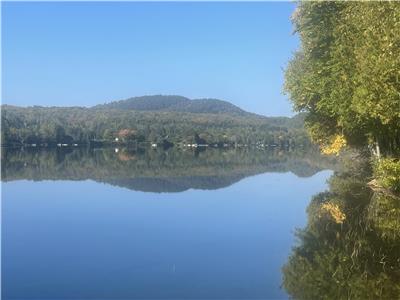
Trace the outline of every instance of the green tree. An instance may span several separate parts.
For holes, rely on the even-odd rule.
[[[340,137],[344,138],[348,144],[358,146],[375,144],[381,148],[384,153],[400,152],[400,2],[350,2],[327,1],[317,2],[300,2],[293,16],[293,23],[301,41],[301,47],[288,64],[285,75],[285,90],[290,96],[296,110],[307,112],[306,125],[313,140],[323,146],[329,146]]]

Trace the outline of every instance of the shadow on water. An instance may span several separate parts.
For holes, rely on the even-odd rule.
[[[308,217],[308,225],[297,232],[298,244],[293,250],[286,264],[283,268],[283,285],[287,292],[295,299],[400,299],[400,198],[383,192],[374,192],[366,185],[371,178],[371,170],[368,161],[353,158],[348,161],[345,170],[336,173],[329,179],[329,191],[317,194],[313,197],[307,209]]]
[[[104,148],[99,149],[81,148],[58,148],[54,149],[46,148],[37,149],[33,148],[24,149],[4,149],[2,155],[2,181],[9,181],[26,179],[38,181],[43,180],[92,180],[139,191],[158,192],[178,192],[190,189],[217,189],[229,186],[248,176],[269,172],[291,172],[300,177],[309,177],[324,169],[334,169],[338,167],[336,160],[320,156],[317,151],[312,150],[291,152],[275,150],[267,151],[258,150],[218,149],[208,149],[204,151],[199,151],[172,149],[165,151],[152,149],[148,150],[140,150]]]

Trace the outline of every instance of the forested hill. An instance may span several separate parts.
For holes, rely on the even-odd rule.
[[[124,100],[116,101],[109,103],[95,106],[95,108],[106,108],[130,110],[143,111],[154,111],[177,112],[202,113],[212,113],[244,115],[255,115],[245,111],[238,107],[226,101],[215,99],[198,99],[192,100],[186,97],[173,95],[169,96],[163,95],[154,95],[152,96],[147,96],[135,97]]]
[[[267,117],[247,112],[225,101],[212,99],[191,100],[180,96],[143,96],[91,107],[43,107],[39,106],[25,107],[2,105],[1,124],[1,142],[3,146],[12,145],[16,146],[25,145],[45,146],[61,144],[69,145],[78,144],[110,144],[149,143],[164,146],[195,144],[225,146],[244,146],[248,145],[289,147],[297,144],[308,144],[309,140],[303,127],[304,118],[301,114],[292,118],[284,117]]]

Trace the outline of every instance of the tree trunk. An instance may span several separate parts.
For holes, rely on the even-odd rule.
[[[381,156],[379,143],[377,140],[375,145],[376,151],[376,155],[378,159],[379,161]]]

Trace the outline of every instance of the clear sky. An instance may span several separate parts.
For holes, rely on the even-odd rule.
[[[192,98],[216,98],[229,101],[249,111],[267,115],[292,115],[291,106],[286,96],[282,95],[283,69],[299,43],[297,37],[292,34],[293,30],[290,17],[296,5],[291,2],[255,2],[251,3],[203,2],[146,2],[42,2],[38,3],[20,2],[2,2],[2,102],[15,105],[73,106],[78,105],[91,106],[97,104],[136,96],[158,94],[180,95]]]

